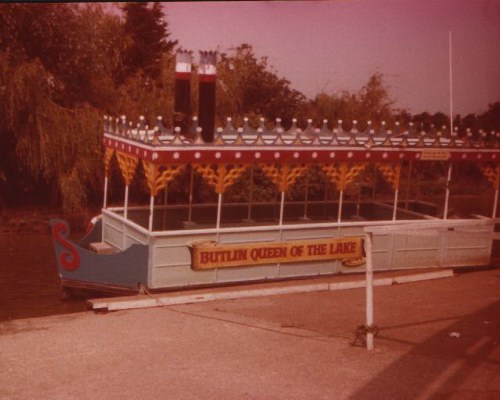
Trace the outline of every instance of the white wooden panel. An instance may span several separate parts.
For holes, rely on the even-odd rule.
[[[260,266],[244,267],[238,267],[218,269],[217,272],[217,282],[226,282],[237,281],[254,280],[271,279],[277,277],[277,269],[276,265],[258,265]]]

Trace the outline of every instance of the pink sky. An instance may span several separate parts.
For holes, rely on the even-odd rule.
[[[500,101],[500,0],[353,0],[349,1],[268,1],[246,2],[202,2],[164,3],[172,39],[177,39],[181,47],[192,50],[216,50],[225,51],[242,43],[250,43],[258,56],[267,56],[279,75],[291,81],[293,87],[311,98],[319,92],[334,93],[343,90],[357,92],[367,81],[371,73],[378,71],[384,74],[396,107],[408,109],[411,113],[449,111],[448,31],[453,31],[453,113],[485,112],[489,103]]]

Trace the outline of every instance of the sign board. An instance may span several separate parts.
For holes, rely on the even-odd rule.
[[[449,151],[443,150],[423,150],[421,154],[421,158],[419,158],[423,161],[446,161],[450,159],[451,155]]]
[[[219,245],[212,241],[200,241],[191,243],[190,247],[192,262],[192,268],[198,270],[268,264],[302,262],[325,260],[353,260],[363,258],[364,254],[362,237],[343,237],[337,238],[282,242],[259,242],[239,244]]]

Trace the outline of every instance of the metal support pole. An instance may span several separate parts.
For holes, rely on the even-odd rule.
[[[395,189],[394,204],[393,209],[393,213],[392,220],[394,221],[396,220],[397,212],[398,202],[398,198],[399,190],[397,189]]]
[[[128,215],[128,205],[129,191],[129,187],[127,184],[125,187],[125,191],[124,208],[124,218],[127,219]]]
[[[151,196],[150,199],[150,207],[149,222],[148,227],[150,232],[152,232],[153,228],[153,221],[154,203],[154,196]]]
[[[308,206],[309,188],[309,180],[307,175],[306,174],[306,179],[305,194],[304,211],[304,219],[308,218],[307,217]]]
[[[221,219],[222,201],[223,197],[222,193],[219,193],[218,196],[217,214],[216,227],[216,237],[217,241],[219,240]]]
[[[366,342],[367,350],[371,351],[374,347],[374,336],[373,329],[374,321],[373,298],[373,269],[372,246],[372,233],[369,232],[365,234],[366,267],[366,326],[367,330],[366,337]]]
[[[408,179],[406,189],[405,209],[408,210],[409,208],[409,203],[411,191],[411,182],[413,165],[413,161],[410,161],[409,164],[408,175]]]
[[[162,224],[163,230],[166,230],[167,214],[168,195],[168,183],[165,187],[164,191],[164,195],[163,214],[163,226]]]
[[[280,207],[279,222],[279,226],[281,227],[283,223],[284,215],[284,205],[285,195],[285,191],[282,191],[281,194]],[[281,230],[280,231],[281,233]]]
[[[251,221],[252,215],[252,204],[253,200],[254,182],[254,166],[252,163],[250,171],[251,175],[250,177],[249,194],[248,206],[247,219]]]
[[[341,221],[342,210],[343,202],[343,190],[341,190],[339,194],[339,200],[338,213],[338,217],[337,222],[340,223]]]
[[[494,202],[492,216],[492,218],[496,218],[498,202],[499,193],[499,189],[496,189],[495,191]]]
[[[190,172],[190,179],[189,194],[189,198],[188,217],[188,222],[192,222],[192,210],[193,198],[194,178],[194,170],[192,166],[191,165]]]
[[[443,219],[446,220],[448,216],[449,201],[450,189],[450,185],[452,170],[452,164],[450,161],[448,169],[446,185],[445,202],[443,215]]]
[[[107,207],[108,188],[108,178],[109,177],[105,176],[104,181],[104,189],[103,204],[103,208],[106,209]]]

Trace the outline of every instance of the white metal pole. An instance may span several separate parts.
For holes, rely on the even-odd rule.
[[[452,33],[453,32],[449,31],[449,91],[450,113],[450,137],[453,133],[453,94],[452,63]]]
[[[492,218],[496,218],[498,202],[499,193],[499,189],[496,189],[495,191],[494,202],[492,216]]]
[[[399,191],[396,187],[395,191],[394,202],[393,209],[393,213],[392,220],[395,221],[396,219],[397,213],[398,201],[398,197]]]
[[[251,172],[249,190],[249,198],[248,202],[249,202],[248,206],[247,219],[250,220],[251,220],[252,216],[252,204],[253,200],[254,182],[254,166],[252,163],[251,168]]]
[[[128,216],[128,203],[129,191],[129,187],[127,184],[125,187],[124,212],[124,219],[126,220]],[[124,222],[122,225],[123,234],[122,241],[122,249],[125,249],[126,243],[126,232],[127,228]]]
[[[216,233],[217,241],[218,241],[220,233],[219,231],[220,229],[221,218],[222,200],[222,193],[219,193],[218,196],[217,214],[216,227]]]
[[[448,216],[449,200],[450,190],[449,186],[450,186],[451,177],[452,169],[452,164],[450,161],[447,176],[446,186],[445,201],[443,216],[443,219],[446,220]]]
[[[193,198],[194,178],[194,169],[191,165],[190,176],[189,196],[188,219],[188,222],[192,222],[192,210]]]
[[[125,187],[125,191],[124,208],[124,218],[127,219],[128,213],[128,205],[129,191],[129,187],[127,184]]]
[[[168,197],[168,183],[165,187],[164,191],[164,195],[163,214],[163,226],[162,224],[163,230],[166,230],[167,211]]]
[[[306,179],[305,194],[304,211],[304,219],[308,218],[307,217],[308,206],[309,188],[309,180],[307,175],[306,174]]]
[[[150,199],[150,206],[149,223],[149,231],[151,232],[153,229],[153,221],[154,203],[154,196],[151,196]]]
[[[372,233],[369,232],[365,234],[366,267],[366,326],[367,330],[366,337],[366,342],[367,350],[371,351],[374,347],[374,340],[373,327],[374,321],[373,298],[373,269],[372,246]]]
[[[285,191],[282,191],[281,194],[280,207],[279,222],[279,226],[281,227],[283,223],[284,215],[284,205],[285,195]],[[281,233],[281,230],[280,231]]]
[[[108,188],[108,178],[109,177],[105,176],[104,181],[104,189],[103,204],[103,208],[105,209],[107,208],[107,204]]]
[[[338,213],[338,217],[337,222],[340,223],[341,221],[342,210],[343,202],[343,190],[341,190],[339,194],[339,200]]]

